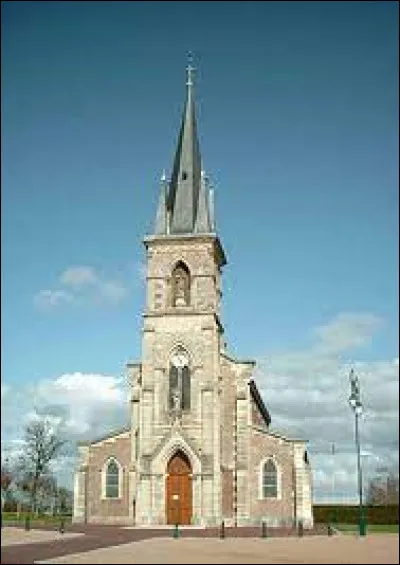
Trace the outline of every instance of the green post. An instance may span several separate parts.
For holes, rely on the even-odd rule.
[[[361,506],[360,511],[359,531],[360,536],[366,536],[367,532],[367,521],[363,506],[362,508]]]
[[[179,537],[179,531],[178,524],[175,524],[173,531],[173,538],[176,539]]]
[[[268,537],[267,536],[267,527],[266,522],[264,519],[262,522],[262,533],[261,537],[264,538]]]
[[[29,514],[25,516],[25,530],[28,531],[30,530],[30,518]]]
[[[359,536],[365,536],[367,532],[366,516],[364,512],[363,503],[363,488],[361,458],[361,453],[359,433],[359,424],[358,420],[362,413],[362,406],[360,392],[360,386],[359,379],[352,368],[349,375],[350,379],[351,393],[349,399],[349,403],[355,415],[355,438],[357,454],[358,487],[359,493]]]

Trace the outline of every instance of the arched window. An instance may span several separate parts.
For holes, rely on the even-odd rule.
[[[169,407],[171,411],[178,412],[190,410],[190,398],[191,394],[190,389],[190,375],[189,358],[186,352],[183,348],[178,348],[171,357],[169,373]]]
[[[190,273],[188,267],[184,263],[180,261],[175,267],[172,273],[172,306],[188,306],[190,303]]]
[[[262,470],[262,498],[278,498],[278,476],[277,469],[276,465],[272,459],[268,459],[263,465]]]
[[[119,487],[120,477],[119,476],[120,470],[115,460],[112,459],[108,462],[106,470],[106,477],[105,494],[106,498],[118,498],[120,495],[119,491]]]

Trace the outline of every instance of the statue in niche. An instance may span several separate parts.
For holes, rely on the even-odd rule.
[[[175,269],[173,275],[173,306],[185,306],[189,305],[190,282],[189,277],[189,273],[187,269],[180,263]]]

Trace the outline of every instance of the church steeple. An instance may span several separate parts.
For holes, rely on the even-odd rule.
[[[193,78],[194,69],[190,59],[187,68],[186,99],[172,172],[167,194],[165,196],[165,186],[162,186],[155,230],[156,235],[167,234],[181,234],[206,233],[212,232],[210,217],[208,188],[205,183],[202,176],[201,158],[196,123]]]

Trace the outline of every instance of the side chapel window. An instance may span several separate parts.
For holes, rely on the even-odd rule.
[[[108,464],[106,470],[106,487],[105,491],[106,498],[119,498],[119,474],[120,470],[115,460],[112,459]]]
[[[169,409],[177,413],[183,411],[190,410],[190,374],[189,359],[186,351],[182,348],[180,348],[172,355],[170,364],[169,377]]]
[[[275,464],[272,459],[268,459],[263,465],[262,474],[262,498],[277,498],[278,493],[277,484],[277,469]]]
[[[190,273],[188,268],[183,262],[179,262],[175,267],[172,273],[172,302],[173,306],[188,306],[190,303]]]

